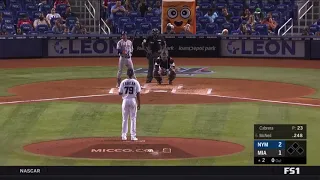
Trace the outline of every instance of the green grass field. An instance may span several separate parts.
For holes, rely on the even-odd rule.
[[[139,113],[138,126],[138,136],[189,137],[221,140],[235,142],[243,145],[247,148],[239,154],[220,157],[182,160],[159,161],[159,160],[150,161],[98,160],[63,158],[40,156],[23,151],[22,147],[27,144],[40,141],[70,138],[75,137],[99,137],[118,136],[121,129],[121,105],[96,103],[72,102],[64,102],[54,101],[48,102],[22,104],[0,105],[0,165],[200,165],[253,165],[253,124],[286,124],[293,123],[308,124],[308,140],[307,159],[308,165],[319,165],[320,158],[317,154],[319,146],[317,132],[320,126],[319,118],[320,114],[319,108],[253,102],[247,103],[231,103],[204,105],[153,105],[143,106]],[[7,91],[8,88],[18,85],[44,81],[71,79],[114,77],[117,68],[103,67],[66,67],[62,68],[5,69],[0,70],[0,96],[11,96]],[[266,68],[258,67],[214,67],[215,74],[192,77],[247,79],[261,80],[282,82],[307,86],[314,88],[317,92],[309,97],[320,98],[320,71],[315,69]]]

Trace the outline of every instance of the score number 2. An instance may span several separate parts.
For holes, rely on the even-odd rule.
[[[278,148],[282,148],[282,142],[278,142]],[[280,156],[282,155],[282,151],[280,149],[278,152],[279,157]]]

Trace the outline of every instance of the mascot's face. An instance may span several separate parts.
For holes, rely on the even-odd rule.
[[[184,30],[184,26],[187,24],[191,24],[191,28],[195,22],[195,3],[191,3],[185,2],[184,3],[178,2],[165,2],[167,3],[163,4],[163,20],[167,20],[166,24],[170,23],[174,26],[174,30],[177,34],[178,33]]]

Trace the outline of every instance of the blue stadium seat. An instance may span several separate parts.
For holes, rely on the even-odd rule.
[[[271,14],[272,12],[272,16],[275,21],[279,23],[281,19],[281,12],[277,11],[272,11]]]
[[[209,3],[201,3],[199,6],[200,11],[204,12],[202,13],[207,13],[208,10],[212,8],[212,5]]]
[[[199,17],[198,19],[198,23],[201,24],[202,27],[206,27],[206,24],[209,23],[210,23],[210,19],[206,17]]]
[[[15,29],[15,28],[13,24],[4,24],[2,27],[2,31],[5,31],[9,33],[7,34],[11,34],[16,32]]]
[[[211,4],[212,2],[212,0],[201,0],[199,4],[203,3],[207,3]]]
[[[207,23],[205,29],[208,33],[209,34],[213,34],[215,30],[218,30],[218,25],[215,23]]]
[[[29,16],[28,12],[24,11],[20,11],[16,13],[18,14],[16,15],[18,19],[26,16]]]
[[[117,25],[117,29],[119,33],[120,33],[123,28],[123,25],[126,23],[130,23],[131,21],[129,17],[123,17],[119,18]]]
[[[231,9],[233,12],[235,17],[236,16],[240,16],[243,11],[243,4],[237,3],[235,3],[231,5]]]
[[[136,17],[140,17],[141,16],[139,12],[129,12],[128,17],[130,17],[131,21],[134,22]]]
[[[249,4],[248,8],[251,13],[254,13],[257,7],[257,4],[252,3],[250,4]]]
[[[58,4],[56,7],[56,12],[60,14],[64,14],[65,13],[68,6],[67,4]]]
[[[263,7],[263,11],[265,11],[267,13],[275,10],[275,6],[271,4],[265,4]]]
[[[275,5],[275,6],[280,4],[280,1],[274,0],[268,0],[267,2],[268,4],[272,4]]]
[[[22,3],[26,4],[30,3],[35,4],[36,3],[35,0],[24,0],[24,2]]]
[[[252,35],[259,36],[261,34],[259,32],[255,31],[250,34]]]
[[[198,19],[200,17],[204,16],[203,12],[201,11],[196,11],[196,18]]]
[[[234,24],[232,23],[226,23],[222,24],[221,28],[224,29],[228,29],[229,33],[231,33],[234,29]]]
[[[15,24],[15,21],[11,18],[3,18],[2,24]]]
[[[216,11],[217,11],[220,16],[222,12],[222,9],[227,7],[227,5],[222,3],[217,3],[216,6]]]
[[[295,2],[295,0],[283,0],[282,3],[283,4],[289,5],[293,5]]]
[[[32,32],[33,28],[32,25],[28,24],[22,24],[20,27],[22,32],[28,34],[31,30]]]
[[[147,32],[151,30],[151,28],[152,28],[150,23],[141,23],[140,26],[140,30],[142,34],[146,34],[149,33]]]
[[[33,36],[39,35],[39,33],[35,31],[32,31],[28,32],[28,35],[35,35]]]
[[[242,0],[233,0],[233,3],[237,3],[244,4],[244,1]],[[230,4],[230,3],[229,2],[229,4]]]
[[[235,27],[235,29],[238,29],[242,21],[240,16],[234,16],[236,17],[232,17],[230,20],[230,23],[233,23]]]
[[[315,33],[319,31],[319,26],[317,25],[312,25],[309,27],[310,31],[310,32]]]
[[[75,25],[78,19],[75,17],[68,17],[66,20],[66,26],[70,28],[71,26]]]
[[[319,27],[320,24],[320,19],[318,19],[316,23]]]
[[[202,31],[197,31],[196,34],[200,35],[204,35],[208,34],[208,32],[204,30],[200,30]]]
[[[255,25],[255,30],[257,33],[258,31],[260,35],[268,35],[268,29],[267,25],[263,24],[259,24]]]
[[[28,12],[30,17],[32,17],[32,13],[36,11],[38,11],[38,9],[36,5],[34,4],[26,4],[25,6],[25,10]]]
[[[123,28],[123,30],[127,32],[127,34],[134,34],[134,33],[136,29],[136,27],[134,23],[128,22],[130,23],[124,23]]]
[[[22,1],[16,0],[7,0],[7,5],[13,4],[16,3],[20,3]]]
[[[161,23],[158,23],[155,28],[157,28],[161,33],[161,29],[162,29]]]
[[[197,23],[196,26],[196,31],[200,31],[203,30],[202,27],[203,26],[199,23]]]
[[[213,34],[216,35],[218,35],[223,32],[220,30],[215,30]]]
[[[284,4],[281,4],[276,7],[276,11],[277,11],[281,12],[285,19],[287,19],[288,15],[289,17],[288,6]]]
[[[125,13],[121,11],[118,11],[114,13],[113,16],[113,20],[115,23],[118,22],[119,18],[124,17],[125,17]]]
[[[47,25],[42,25],[44,24],[40,25],[39,25],[35,28],[37,29],[35,30],[41,34],[43,34],[50,29],[49,28]]]
[[[3,18],[9,18],[13,19],[14,15],[13,15],[12,11],[3,11],[2,14],[3,14]]]
[[[220,30],[221,29],[223,28],[221,27],[222,25],[223,24],[227,22],[225,17],[218,17],[215,19],[215,23],[217,23]]]
[[[137,28],[139,29],[140,28],[140,24],[143,23],[147,23],[147,21],[145,17],[136,17],[134,23],[135,23]]]
[[[41,14],[42,13],[38,11],[34,11],[33,13],[32,11],[32,16],[30,16],[31,18],[30,19],[34,21],[35,19],[39,18],[39,17]]]
[[[46,4],[42,6],[41,11],[42,12],[46,15],[49,13],[50,13],[50,12],[52,8],[53,7],[49,4]]]
[[[54,32],[50,30],[49,31],[45,31],[44,34],[50,35],[54,35]]]
[[[12,3],[13,4],[10,4],[9,8],[13,13],[15,16],[17,12],[22,10],[22,8],[21,4],[17,3]]]
[[[239,30],[233,30],[231,33],[231,35],[242,35],[242,32]]]
[[[0,2],[0,12],[5,11],[6,10],[6,6],[5,6],[4,2]]]
[[[150,20],[150,22],[152,26],[152,28],[157,28],[157,24],[160,23],[161,23],[161,19],[158,17],[151,17]]]
[[[145,14],[145,18],[149,21],[152,17],[155,17],[155,14],[152,12],[146,12]]]
[[[217,3],[220,3],[227,4],[227,0],[216,0]]]

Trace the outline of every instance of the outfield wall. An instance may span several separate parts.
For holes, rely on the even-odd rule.
[[[216,36],[186,35],[167,35],[166,38],[168,48],[172,57],[198,57],[205,58],[228,57],[238,57],[285,58],[310,59],[320,59],[320,38],[312,37],[277,37],[267,36],[263,37],[259,36],[228,36],[220,37]],[[119,35],[76,35],[53,35],[51,36],[4,36],[0,37],[0,59],[17,58],[36,58],[59,57],[117,57],[116,44],[120,37]],[[134,57],[145,57],[145,53],[141,46],[141,42],[147,36],[136,36],[134,39]],[[130,39],[134,38],[129,36]]]

